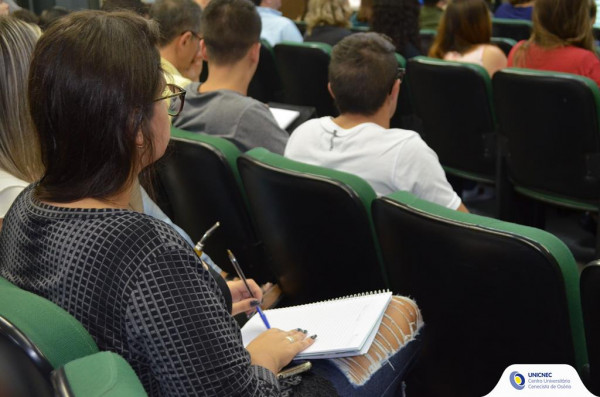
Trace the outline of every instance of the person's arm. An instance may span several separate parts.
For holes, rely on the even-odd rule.
[[[279,335],[265,337],[271,345],[258,345],[256,362],[243,346],[237,322],[227,312],[215,281],[206,271],[200,270],[193,251],[181,248],[159,249],[163,252],[148,252],[144,269],[137,274],[126,306],[126,329],[129,345],[134,355],[133,359],[149,366],[153,376],[158,380],[162,395],[232,395],[275,396],[279,394],[279,385],[272,370],[273,362],[279,363],[287,358],[288,354],[273,349],[283,344]]]
[[[250,148],[259,147],[263,147],[274,153],[283,154],[289,136],[287,132],[280,128],[267,106],[255,100],[253,103],[246,107],[240,117],[235,139],[240,142],[242,146]]]
[[[507,67],[507,58],[502,50],[500,50],[497,46],[491,45],[487,45],[483,51],[482,60],[484,68],[486,69],[490,77],[491,78],[495,72],[499,70]]]

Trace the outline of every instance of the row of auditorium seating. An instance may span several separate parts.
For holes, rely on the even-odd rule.
[[[0,395],[18,397],[142,397],[147,396],[141,383],[128,363],[120,356],[111,352],[99,352],[96,343],[80,323],[67,312],[48,300],[17,287],[0,276]]]
[[[414,298],[421,308],[426,325],[422,338],[422,351],[408,382],[408,395],[481,396],[490,391],[507,365],[517,363],[566,363],[575,367],[585,380],[590,379],[588,362],[595,358],[592,374],[598,378],[598,342],[589,333],[589,361],[584,332],[578,272],[574,258],[566,246],[554,236],[541,230],[454,211],[420,200],[403,191],[379,199],[366,182],[354,175],[296,162],[259,148],[242,154],[231,143],[219,138],[172,129],[171,146],[158,166],[160,204],[173,220],[197,240],[216,220],[222,224],[205,249],[227,271],[226,247],[234,251],[248,275],[278,282],[285,296],[282,305],[321,300],[383,288]],[[586,311],[589,324],[598,324],[598,309]],[[600,300],[592,288],[589,307],[598,307]]]

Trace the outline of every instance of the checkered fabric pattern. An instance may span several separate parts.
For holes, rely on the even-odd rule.
[[[46,205],[35,199],[31,185],[18,197],[5,218],[0,237],[0,275],[19,286],[49,299],[75,316],[92,335],[100,349],[118,352],[130,363],[150,396],[227,396],[279,396],[279,385],[274,375],[264,368],[250,365],[250,355],[243,347],[239,327],[228,312],[223,293],[212,276],[202,268],[198,258],[183,239],[168,225],[146,215],[127,210],[109,209],[67,209]]]

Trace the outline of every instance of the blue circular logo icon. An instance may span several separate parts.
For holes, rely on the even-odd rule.
[[[510,374],[510,382],[513,387],[518,390],[520,390],[524,389],[525,385],[525,379],[523,375],[515,371]]]

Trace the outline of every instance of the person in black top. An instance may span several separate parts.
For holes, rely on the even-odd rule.
[[[400,53],[404,58],[408,59],[421,54],[419,34],[419,16],[420,6],[418,0],[373,0],[373,10],[371,22],[371,30],[375,32],[382,33],[390,37],[396,48],[396,52]]]

